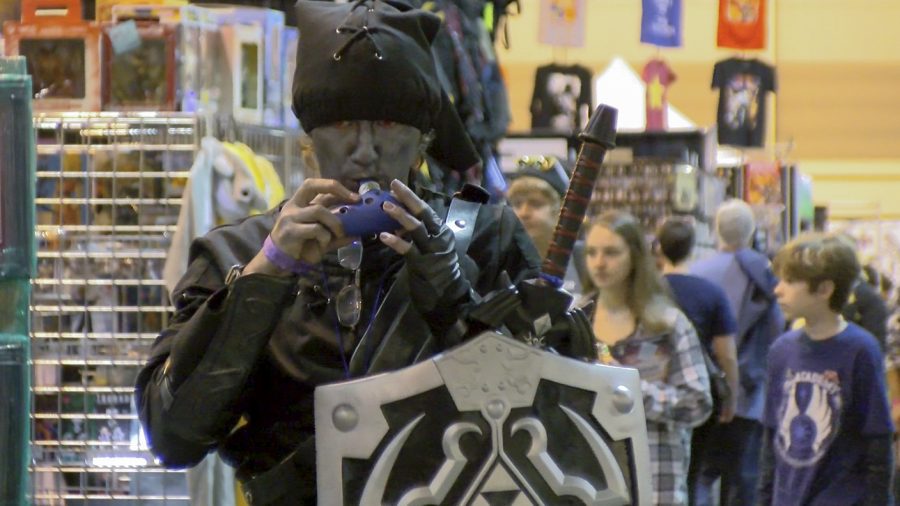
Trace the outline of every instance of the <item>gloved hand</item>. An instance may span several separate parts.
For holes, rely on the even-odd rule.
[[[578,359],[593,361],[597,359],[597,354],[594,335],[590,321],[583,310],[579,308],[574,308],[556,317],[551,326],[543,335],[543,341],[547,347],[552,348],[562,355]]]
[[[441,316],[441,320],[455,319],[457,315],[455,311],[460,305],[468,301],[470,283],[462,273],[452,231],[444,225],[435,211],[398,180],[391,182],[391,190],[406,209],[388,203],[384,204],[384,210],[402,225],[409,242],[394,234],[382,233],[380,237],[381,241],[406,257],[410,294],[413,306],[422,314],[428,316]]]

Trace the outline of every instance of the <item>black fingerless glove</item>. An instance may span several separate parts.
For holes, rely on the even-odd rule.
[[[469,301],[470,283],[462,273],[455,245],[454,234],[448,227],[442,225],[440,219],[434,211],[429,208],[418,217],[423,226],[410,233],[413,245],[406,255],[406,262],[409,278],[409,290],[411,302],[418,312],[426,317],[433,329],[451,325],[459,318],[462,305]]]
[[[574,308],[556,317],[551,326],[542,337],[547,347],[552,348],[562,355],[573,358],[591,361],[596,360],[597,356],[594,344],[594,336],[591,324],[585,312],[579,308]]]

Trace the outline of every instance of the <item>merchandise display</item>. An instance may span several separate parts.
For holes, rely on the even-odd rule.
[[[164,269],[174,235],[189,172],[199,148],[197,142],[207,134],[225,136],[250,146],[259,158],[267,160],[296,184],[302,171],[296,134],[262,127],[238,126],[226,119],[209,123],[193,114],[177,113],[122,112],[97,114],[38,114],[34,120],[37,136],[36,232],[39,238],[30,323],[34,374],[32,490],[35,504],[58,504],[65,498],[117,499],[152,504],[185,504],[189,502],[184,473],[158,468],[146,448],[147,443],[134,414],[133,389],[135,377],[172,310],[164,280]]]
[[[682,0],[676,0],[661,1],[656,0],[642,0],[641,30],[640,37],[641,42],[661,47],[682,47]]]
[[[130,20],[141,22],[157,23],[174,29],[176,40],[176,109],[186,112],[198,111],[201,99],[216,83],[216,70],[214,66],[213,51],[220,35],[212,13],[208,10],[194,6],[129,4],[125,3],[112,6],[112,22],[117,24]]]
[[[656,159],[637,159],[631,164],[606,164],[602,169],[601,176],[596,183],[589,211],[590,216],[598,215],[606,210],[613,209],[626,211],[638,218],[645,229],[654,230],[663,219],[672,214],[692,214],[698,210],[699,198],[699,179],[697,175],[697,169],[689,165]]]
[[[767,115],[766,108],[768,92],[776,92],[777,87],[775,69],[762,61],[755,59],[731,58],[715,63],[712,80],[712,87],[720,90],[717,115],[718,139],[720,144],[749,147],[759,147],[764,145]]]
[[[262,27],[255,25],[236,25],[220,27],[224,46],[224,52],[231,78],[227,82],[229,86],[223,86],[223,89],[230,89],[229,93],[222,95],[231,97],[231,102],[223,101],[223,105],[231,106],[231,113],[236,120],[253,124],[262,124],[264,116],[263,98],[264,94],[263,35]]]
[[[45,0],[27,0],[22,2],[22,22],[6,21],[3,25],[4,50],[7,56],[21,55],[26,57],[28,72],[32,77],[32,92],[35,110],[99,110],[101,105],[100,74],[100,29],[97,24],[83,21],[80,16],[81,10],[81,0],[69,0],[49,2]]]
[[[655,57],[644,65],[641,75],[643,81],[646,85],[645,102],[646,130],[653,131],[666,130],[668,126],[667,118],[668,102],[668,88],[676,79],[676,75],[664,60]]]
[[[218,61],[215,66],[220,73],[230,68],[230,87],[221,82],[214,83],[222,87],[220,94],[220,111],[225,113],[230,106],[232,115],[239,121],[270,126],[282,126],[285,96],[290,96],[288,83],[292,82],[293,74],[287,74],[284,62],[281,57],[283,53],[282,47],[285,28],[284,13],[277,10],[219,4],[208,4],[194,9],[207,11],[209,21],[218,26],[221,32],[225,62]],[[219,81],[228,80],[223,75]]]
[[[102,59],[102,106],[104,110],[132,110],[173,111],[176,107],[176,55],[177,41],[175,29],[170,26],[141,21],[132,25],[138,40],[134,47],[122,51],[118,50],[112,36],[113,30],[126,25],[120,24],[104,27],[103,32]]]
[[[114,19],[114,11],[117,6],[124,6],[139,5],[144,7],[159,6],[183,6],[188,4],[188,0],[94,0],[95,12],[95,20],[99,22],[106,22]]]
[[[167,320],[170,305],[160,277],[169,235],[173,231],[186,169],[192,159],[194,119],[82,115],[65,120],[45,115],[36,117],[38,140],[38,269],[33,294],[32,349],[35,372],[34,403],[34,497],[38,504],[73,495],[169,496],[175,499],[185,494],[175,481],[164,486],[166,475],[154,471],[133,413],[131,387],[158,329]]]
[[[766,0],[719,0],[716,47],[751,50],[764,48],[766,43]]]

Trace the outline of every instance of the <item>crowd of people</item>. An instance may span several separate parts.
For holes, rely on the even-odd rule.
[[[475,330],[466,324],[474,300],[512,283],[535,278],[568,183],[566,170],[551,160],[524,162],[508,194],[510,206],[481,203],[472,219],[452,221],[469,232],[461,235],[447,226],[450,198],[434,190],[423,167],[469,171],[462,154],[474,152],[442,87],[430,47],[441,22],[438,16],[394,2],[357,1],[346,3],[300,1],[295,9],[301,36],[292,93],[294,111],[308,137],[310,173],[292,197],[266,213],[217,228],[192,244],[187,272],[172,292],[176,313],[155,344],[136,386],[139,413],[154,452],[167,467],[190,467],[215,450],[234,467],[251,504],[317,504],[313,392],[317,386],[404,367],[467,340]],[[653,504],[793,505],[798,504],[890,504],[892,417],[886,394],[883,351],[873,333],[841,316],[849,298],[857,304],[850,319],[867,309],[859,292],[861,270],[852,246],[843,238],[804,235],[779,250],[774,263],[750,247],[754,229],[752,210],[742,201],[728,201],[718,210],[715,225],[720,251],[692,264],[693,230],[689,221],[666,220],[651,243],[637,220],[625,212],[606,211],[587,222],[567,278],[597,342],[598,362],[639,370],[651,457]],[[362,183],[373,180],[397,199],[382,207],[399,228],[365,238],[347,237],[333,207],[359,202]],[[883,340],[888,351],[900,346],[896,329]]]
[[[650,235],[630,214],[610,210],[590,219],[584,228],[584,269],[587,273],[582,302],[593,302],[593,335],[607,352],[597,358],[605,363],[637,368],[641,375],[653,473],[653,505],[702,505],[892,504],[894,414],[888,400],[886,379],[898,390],[896,353],[889,349],[886,376],[884,347],[900,347],[900,312],[888,320],[886,304],[861,268],[852,241],[845,235],[806,234],[779,249],[773,260],[751,247],[756,224],[751,206],[735,198],[719,206],[714,223],[719,251],[694,260],[694,225],[691,218],[669,217]],[[514,206],[524,221],[528,210]],[[544,205],[559,209],[552,198]]]

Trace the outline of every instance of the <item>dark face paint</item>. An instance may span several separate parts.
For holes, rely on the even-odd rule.
[[[323,178],[336,179],[350,189],[356,191],[360,181],[368,179],[377,181],[384,190],[394,178],[408,184],[409,173],[418,156],[422,134],[417,128],[399,123],[354,120],[335,123],[315,128],[310,135]]]

